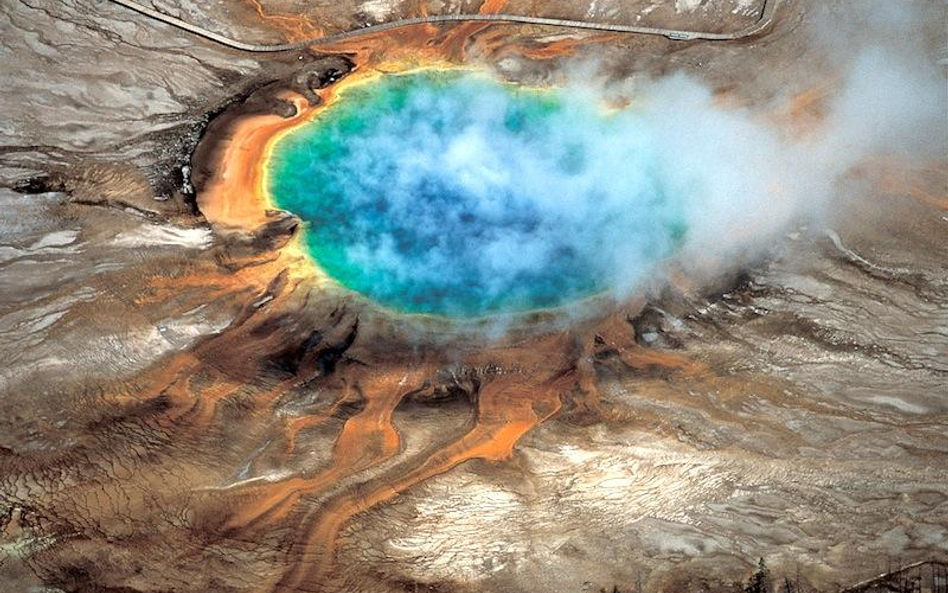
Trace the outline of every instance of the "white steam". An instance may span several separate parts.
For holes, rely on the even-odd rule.
[[[937,2],[845,2],[844,10],[817,6],[809,15],[813,31],[806,59],[823,61],[818,68],[802,63],[785,74],[794,90],[830,86],[817,127],[798,138],[776,116],[776,103],[790,99],[790,93],[757,109],[722,106],[703,82],[681,74],[641,83],[610,85],[575,82],[565,88],[566,108],[547,119],[538,138],[505,130],[510,95],[474,85],[459,111],[457,94],[414,92],[408,122],[402,112],[380,117],[365,138],[340,127],[334,142],[348,146],[349,155],[327,172],[315,156],[307,163],[288,163],[282,168],[303,188],[312,174],[325,187],[347,188],[345,209],[333,198],[314,201],[308,213],[305,195],[289,196],[287,206],[326,229],[342,229],[337,236],[317,234],[315,241],[346,242],[345,257],[364,277],[353,288],[389,304],[409,293],[415,299],[440,298],[443,302],[419,305],[421,311],[478,313],[469,299],[484,299],[517,309],[530,302],[529,292],[582,290],[581,282],[563,282],[562,277],[584,269],[624,296],[640,287],[664,257],[671,256],[696,273],[712,275],[765,252],[791,225],[823,220],[839,191],[840,180],[865,158],[881,155],[905,159],[945,159],[948,154],[948,96],[945,69],[935,56],[943,49],[944,7]],[[619,92],[628,94],[633,107],[605,120],[591,116]],[[384,212],[381,217],[350,218],[351,208]],[[480,291],[466,300],[451,300],[471,287]],[[422,202],[420,195],[444,197]],[[940,17],[941,30],[931,26]]]
[[[646,119],[657,128],[653,134],[672,189],[688,200],[688,238],[681,261],[696,271],[711,274],[763,252],[793,223],[823,223],[840,191],[840,182],[856,165],[870,157],[881,156],[909,161],[948,158],[948,87],[945,64],[937,61],[938,54],[945,52],[945,3],[918,1],[887,2],[878,0],[845,4],[835,9],[828,3],[812,9],[810,32],[811,53],[796,68],[785,73],[792,88],[822,87],[835,81],[818,128],[799,138],[793,138],[774,121],[772,107],[755,110],[717,105],[707,85],[679,73],[638,87],[632,95]],[[821,57],[831,70],[812,67],[813,54]]]

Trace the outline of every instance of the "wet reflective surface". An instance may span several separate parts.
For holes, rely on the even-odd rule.
[[[485,73],[430,70],[368,79],[343,90],[336,102],[278,141],[268,164],[268,189],[277,205],[303,218],[305,245],[318,266],[345,286],[399,311],[470,317],[554,307],[621,285],[624,292],[632,288],[681,242],[686,230],[683,200],[667,193],[651,135],[658,133],[632,112],[607,113],[594,97],[572,96],[564,89],[537,90],[498,82]]]

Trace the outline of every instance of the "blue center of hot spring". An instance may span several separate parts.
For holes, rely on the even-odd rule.
[[[277,143],[268,166],[269,191],[277,205],[298,215],[306,223],[303,238],[307,251],[326,273],[343,285],[397,311],[465,318],[557,307],[604,291],[629,289],[681,242],[685,229],[681,207],[663,191],[661,166],[650,147],[648,127],[629,111],[606,112],[593,98],[560,90],[527,89],[468,72],[425,71],[386,76],[348,87],[334,104]]]

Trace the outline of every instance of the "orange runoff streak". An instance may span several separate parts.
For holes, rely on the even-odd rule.
[[[437,475],[444,473],[469,460],[477,458],[493,461],[501,461],[511,457],[515,445],[527,432],[556,413],[560,408],[559,394],[576,379],[572,373],[567,373],[545,385],[537,387],[519,377],[498,377],[484,387],[479,396],[476,425],[460,439],[433,454],[414,470],[364,493],[357,492],[343,495],[321,510],[318,521],[310,531],[304,544],[307,553],[316,552],[316,561],[311,567],[298,562],[281,582],[277,590],[293,591],[305,582],[319,582],[332,568],[335,544],[342,526],[354,516],[391,499],[413,486]]]
[[[263,21],[271,23],[287,32],[287,40],[291,42],[320,36],[324,34],[324,30],[320,27],[315,25],[306,17],[302,15],[289,15],[269,14],[265,12],[259,0],[246,0],[252,4],[257,14]]]
[[[362,385],[365,402],[365,408],[346,422],[334,445],[331,466],[311,478],[292,478],[268,485],[264,490],[263,497],[247,508],[233,516],[225,525],[225,529],[239,529],[263,520],[269,523],[283,519],[304,495],[318,491],[341,479],[377,464],[395,455],[399,451],[400,439],[397,431],[392,422],[393,411],[405,396],[415,390],[424,380],[427,369],[419,369],[400,377],[389,374],[371,378]]]

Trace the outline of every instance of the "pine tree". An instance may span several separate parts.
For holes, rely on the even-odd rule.
[[[744,593],[772,593],[770,572],[762,558],[760,558],[757,571],[750,579],[744,589]]]

